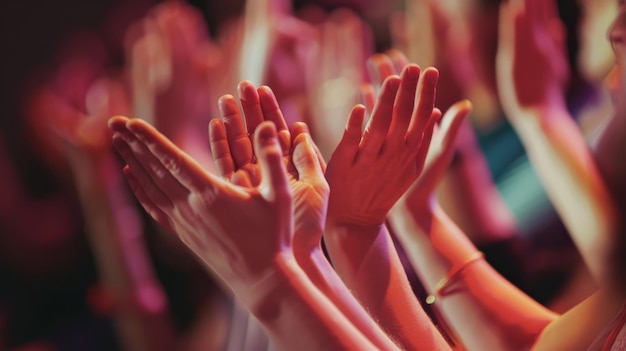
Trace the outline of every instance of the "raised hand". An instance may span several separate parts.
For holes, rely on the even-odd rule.
[[[564,103],[564,87],[569,77],[569,69],[565,55],[564,38],[564,30],[559,20],[555,0],[526,0],[503,3],[500,14],[499,46],[497,58],[497,75],[499,95],[507,117],[514,121],[523,112],[528,109],[547,108],[556,105],[560,108]]]
[[[223,62],[222,52],[210,38],[199,11],[192,6],[176,1],[167,1],[155,7],[132,27],[127,36],[129,56],[129,76],[133,94],[134,115],[146,119],[192,156],[206,168],[212,167],[212,162],[204,144],[205,135],[203,131],[212,112],[209,102],[215,94],[215,86],[221,86],[223,78],[229,71],[229,65]]]
[[[325,158],[329,159],[332,152],[341,138],[346,123],[346,119],[355,103],[361,85],[364,80],[365,67],[364,63],[366,58],[372,51],[372,34],[364,21],[351,11],[346,9],[338,9],[329,15],[323,22],[316,26],[318,37],[316,48],[311,54],[312,60],[306,67],[307,94],[309,114],[310,118],[308,122],[316,142]]]
[[[404,200],[409,201],[418,208],[424,208],[434,197],[436,187],[444,174],[456,148],[456,140],[465,118],[471,111],[471,105],[468,100],[458,102],[448,109],[441,120],[435,128],[433,137],[429,147],[425,167],[418,179],[405,194]],[[401,70],[408,65],[408,60],[400,51],[390,50],[385,54],[375,54],[368,59],[368,65],[370,77],[375,87],[367,87],[363,89],[362,97],[369,112],[373,109],[373,103],[376,99],[376,85],[379,90],[383,80]]]
[[[336,270],[361,303],[388,334],[405,348],[426,350],[443,347],[443,338],[434,328],[412,294],[403,268],[392,241],[384,225],[385,218],[390,209],[422,171],[435,124],[441,116],[439,110],[434,108],[435,90],[438,74],[435,69],[429,68],[422,72],[417,65],[408,65],[400,76],[390,76],[385,79],[366,128],[362,133],[365,108],[360,105],[355,106],[350,115],[344,135],[331,158],[326,174],[331,190],[325,237],[326,246]],[[371,284],[378,280],[381,284]]]
[[[235,185],[207,173],[196,163],[146,122],[114,116],[109,125],[116,133],[113,138],[114,144],[126,162],[125,173],[139,201],[156,221],[174,231],[189,248],[227,283],[245,306],[259,319],[277,349],[374,349],[373,345],[311,282],[294,260],[292,248],[293,216],[291,191],[276,128],[273,123],[266,121],[259,124],[255,132],[254,144],[260,172],[260,183],[257,187]]]
[[[127,164],[125,171],[132,189],[144,208],[160,224],[171,230],[204,262],[236,291],[247,291],[251,285],[263,290],[263,285],[271,281],[271,270],[274,260],[291,246],[292,222],[291,193],[282,160],[282,151],[277,141],[275,128],[269,122],[262,125],[255,134],[256,155],[259,159],[262,180],[257,187],[240,187],[210,175],[188,156],[147,123],[140,120],[117,117],[110,120],[110,126],[114,132],[113,142]],[[251,296],[244,296],[242,300],[250,304]]]
[[[239,86],[239,97],[244,116],[240,114],[239,106],[234,97],[227,95],[222,97],[219,102],[222,119],[213,119],[210,124],[210,133],[211,147],[218,173],[235,184],[250,187],[257,186],[261,181],[260,167],[254,154],[249,137],[262,121],[272,121],[277,128],[279,141],[283,150],[283,161],[288,172],[289,181],[294,197],[295,226],[294,249],[297,258],[308,254],[315,249],[319,249],[325,220],[328,195],[328,186],[323,176],[325,165],[310,137],[305,123],[295,123],[290,134],[272,90],[265,86],[256,89],[250,81],[242,81]]]
[[[440,116],[440,111],[434,107],[435,91],[438,73],[435,69],[429,68],[422,73],[417,65],[408,65],[404,70],[401,77],[391,76],[385,80],[365,132],[361,132],[365,109],[361,106],[355,107],[350,115],[345,133],[330,161],[326,175],[331,188],[331,194],[329,202],[329,219],[341,223],[354,223],[362,225],[381,225],[391,207],[420,174],[423,168],[434,126]]]

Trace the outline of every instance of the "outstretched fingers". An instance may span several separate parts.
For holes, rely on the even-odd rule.
[[[401,81],[399,90],[394,103],[393,117],[389,131],[390,141],[398,143],[404,144],[404,139],[412,118],[416,97],[417,88],[420,77],[421,69],[415,64],[406,66],[401,75]]]
[[[312,141],[310,130],[308,126],[305,122],[297,122],[292,125],[291,131],[291,135],[293,140],[290,153],[293,153],[293,148],[294,150],[296,144],[295,140],[297,139],[299,135],[304,133],[308,134]],[[312,142],[317,159],[320,167],[323,173],[325,173],[327,165],[321,152],[316,144]]]
[[[318,182],[324,178],[325,165],[321,156],[308,131],[308,129],[304,123],[297,123],[300,125],[294,127],[294,131],[293,150],[291,154],[293,164],[298,174],[298,179],[307,183],[313,183]]]
[[[406,141],[409,146],[416,146],[421,143],[421,139],[432,116],[435,103],[437,80],[438,82],[439,73],[436,68],[430,67],[422,72],[417,89],[415,105],[409,126],[405,137]]]
[[[241,168],[253,162],[253,155],[252,144],[244,125],[244,121],[242,117],[236,99],[231,95],[225,95],[219,98],[218,104],[222,121],[225,127],[231,154],[237,169]]]
[[[395,49],[390,49],[386,51],[386,55],[390,58],[394,66],[395,70],[395,72],[402,72],[409,63],[409,61],[407,57],[399,50]]]
[[[248,135],[252,136],[258,125],[264,121],[264,118],[258,93],[256,88],[252,82],[244,80],[238,84],[238,93],[245,120],[245,125]]]
[[[434,108],[423,132],[419,142],[418,151],[416,157],[415,156],[416,167],[419,171],[418,174],[422,170],[426,160],[431,143],[432,139],[437,123],[441,120],[442,114],[438,108]]]
[[[273,122],[275,124],[278,134],[279,141],[284,154],[287,155],[291,145],[291,135],[275,95],[269,86],[261,86],[257,90],[263,115],[265,120]]]
[[[262,179],[260,186],[260,191],[264,198],[271,202],[292,196],[283,159],[283,153],[279,143],[276,128],[273,123],[267,121],[260,124],[255,131],[254,140],[255,152],[261,169]]]
[[[367,61],[367,67],[370,78],[371,76],[372,82],[376,88],[380,88],[385,80],[390,76],[396,74],[397,72],[391,59],[387,55],[383,54],[373,54]]]
[[[375,105],[370,119],[364,133],[360,148],[364,155],[378,155],[382,146],[386,140],[393,113],[395,98],[400,86],[400,78],[397,76],[390,76],[384,81],[381,93]]]
[[[220,119],[212,119],[209,123],[209,133],[210,147],[213,158],[218,174],[226,179],[230,179],[236,170],[236,167],[230,148],[225,125]]]
[[[126,177],[132,191],[143,208],[156,222],[170,231],[175,232],[171,224],[169,216],[153,201],[152,197],[149,193],[150,189],[157,189],[153,184],[147,188],[142,184],[149,180],[145,178],[145,174],[138,176],[133,173],[128,165],[124,167],[123,172]],[[142,180],[137,179],[142,177]]]
[[[454,154],[456,147],[456,138],[463,123],[471,111],[472,107],[471,102],[464,100],[453,104],[445,113],[440,123],[440,127],[435,136],[428,154],[429,162],[420,177],[420,182],[421,186],[434,190],[437,185],[442,178]]]
[[[345,131],[340,141],[332,154],[331,159],[334,159],[336,164],[349,166],[352,165],[359,150],[360,140],[361,142],[363,124],[365,117],[365,107],[362,105],[356,105],[352,110],[348,118]]]
[[[201,193],[214,190],[220,180],[211,175],[207,172],[196,162],[150,125],[144,121],[137,119],[133,119],[126,123],[127,129],[133,133],[137,139],[143,143],[154,157],[158,160],[166,171],[183,186],[192,192]]]
[[[171,208],[175,199],[185,195],[189,192],[165,169],[161,163],[141,141],[127,127],[131,120],[124,117],[116,116],[109,120],[109,126],[113,131],[112,144],[129,167],[131,171],[135,174],[146,192],[157,206],[163,209]]]

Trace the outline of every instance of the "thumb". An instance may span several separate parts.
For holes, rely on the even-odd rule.
[[[461,126],[464,120],[471,112],[472,106],[469,101],[463,100],[450,107],[443,117],[441,123],[440,128],[438,132],[436,144],[431,150],[435,153],[430,155],[432,158],[422,174],[422,183],[428,187],[434,189],[441,179],[446,170],[449,165],[454,153],[456,145],[455,141]]]
[[[292,160],[300,180],[310,184],[324,180],[324,174],[317,156],[316,150],[310,135],[307,133],[301,133],[295,138],[293,147]]]
[[[261,193],[265,199],[272,201],[277,197],[281,197],[289,194],[290,189],[286,171],[283,162],[283,155],[277,135],[276,128],[272,122],[267,121],[260,124],[255,130],[254,141],[255,153],[261,169],[261,179],[260,189]]]

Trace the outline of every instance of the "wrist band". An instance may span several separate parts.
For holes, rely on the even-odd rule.
[[[484,255],[481,251],[476,251],[473,255],[468,258],[465,262],[457,266],[452,268],[448,273],[446,277],[441,279],[436,285],[435,290],[431,295],[427,296],[425,302],[430,305],[435,303],[438,297],[444,296],[445,290],[458,276],[464,269],[473,263],[479,260],[483,259]]]

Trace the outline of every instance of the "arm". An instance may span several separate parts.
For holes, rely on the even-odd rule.
[[[504,109],[525,147],[529,158],[557,211],[563,220],[584,260],[597,282],[602,285],[611,284],[612,279],[602,258],[606,256],[616,233],[616,216],[612,202],[580,131],[566,109],[563,96],[563,86],[567,76],[567,67],[562,48],[562,34],[553,34],[556,22],[556,9],[551,1],[526,0],[523,4],[518,3],[504,4],[501,11],[500,42],[497,62],[499,90]]]
[[[110,137],[105,126],[107,116],[112,110],[124,108],[120,93],[121,85],[113,79],[102,79],[100,89],[93,90],[106,94],[107,99],[102,96],[91,96],[95,99],[109,102],[98,110],[89,111],[94,115],[87,117],[67,105],[65,110],[52,109],[49,120],[44,121],[52,136],[56,137],[63,146],[64,154],[71,168],[85,220],[87,236],[104,286],[109,294],[115,307],[113,317],[122,344],[125,348],[140,350],[167,350],[175,348],[176,337],[168,315],[166,298],[152,268],[142,232],[143,228],[139,217],[124,187],[117,163],[110,149]],[[56,96],[59,106],[65,103],[60,96]]]
[[[276,130],[270,122],[262,123],[255,132],[255,151],[260,164],[261,180],[258,186],[250,188],[233,185],[206,172],[194,161],[144,121],[116,117],[109,122],[115,133],[114,144],[126,162],[125,173],[138,199],[155,220],[173,231],[202,261],[225,281],[246,307],[264,326],[274,345],[279,349],[372,349],[373,347],[313,285],[296,263],[292,250],[293,217],[292,196],[284,166]]]
[[[428,292],[434,297],[435,308],[441,313],[453,332],[469,350],[495,349],[504,350],[526,350],[546,326],[555,316],[512,285],[479,257],[477,249],[437,204],[435,194],[437,184],[445,172],[455,148],[455,137],[471,107],[468,102],[461,102],[454,105],[445,115],[431,145],[425,170],[417,181],[396,205],[391,213],[390,221],[412,264]],[[442,288],[442,281],[446,282]]]
[[[341,138],[346,123],[346,119],[355,103],[359,88],[363,81],[365,70],[365,59],[372,49],[373,39],[368,27],[356,14],[349,10],[342,8],[333,12],[318,26],[319,38],[316,43],[318,48],[311,53],[312,60],[306,67],[305,78],[308,83],[307,90],[307,103],[311,118],[307,122],[311,129],[311,133],[325,160],[329,159],[332,152]]]
[[[248,130],[254,130],[262,120],[270,120],[277,126],[284,152],[285,165],[289,173],[290,184],[294,195],[295,214],[294,253],[297,262],[313,283],[346,317],[359,330],[377,347],[383,349],[392,349],[397,348],[359,304],[338,277],[323,253],[321,246],[321,242],[328,198],[328,186],[323,175],[325,165],[321,156],[310,136],[306,124],[300,123],[295,124],[290,134],[272,90],[267,87],[262,87],[257,90],[252,83],[245,81],[239,84],[240,101]],[[233,181],[245,183],[242,178],[250,179],[252,184],[258,182],[258,165],[253,162],[252,148],[249,143],[237,103],[232,96],[224,96],[220,101],[222,120],[213,120],[210,125],[210,136],[212,149],[219,172]],[[243,171],[246,176],[236,174]]]
[[[389,216],[390,223],[427,291],[435,298],[435,306],[451,330],[469,350],[497,349],[504,350],[526,350],[541,331],[555,316],[513,286],[481,259],[476,248],[437,204],[435,193],[437,186],[445,171],[455,149],[455,138],[465,118],[472,108],[468,101],[454,104],[444,116],[430,146],[425,169],[418,179],[394,207]],[[443,288],[439,287],[441,281],[448,281]]]
[[[213,163],[205,144],[205,134],[206,118],[213,113],[208,102],[213,100],[219,81],[228,69],[222,67],[222,52],[210,38],[199,10],[183,2],[168,1],[153,7],[145,17],[140,19],[127,34],[129,45],[127,72],[132,93],[133,112],[135,116],[140,116],[156,126],[167,136],[207,168],[212,167]]]
[[[464,122],[456,134],[456,152],[457,162],[454,169],[450,170],[439,184],[438,199],[442,207],[469,236],[474,243],[489,243],[509,237],[514,234],[516,227],[515,219],[506,206],[492,180],[485,160],[476,141],[470,122]],[[401,71],[409,62],[402,52],[395,50],[390,50],[385,54],[372,55],[368,61],[369,73],[374,85],[379,87],[383,80],[390,75]],[[363,91],[364,101],[375,101],[374,89],[368,89]],[[438,97],[441,96],[441,82],[438,80]],[[373,103],[366,103],[370,111]],[[450,111],[459,111],[458,106]],[[444,88],[444,94],[449,90]],[[447,99],[454,97],[450,95]]]
[[[416,301],[384,223],[388,211],[419,174],[422,168],[435,121],[440,117],[438,110],[433,109],[438,71],[430,68],[422,72],[416,65],[410,65],[402,72],[402,78],[393,75],[385,81],[365,133],[361,132],[364,115],[363,107],[355,107],[348,121],[346,130],[330,161],[326,174],[331,190],[326,230],[324,237],[333,265],[346,284],[373,317],[380,322],[382,328],[405,348],[431,350],[449,348]]]

